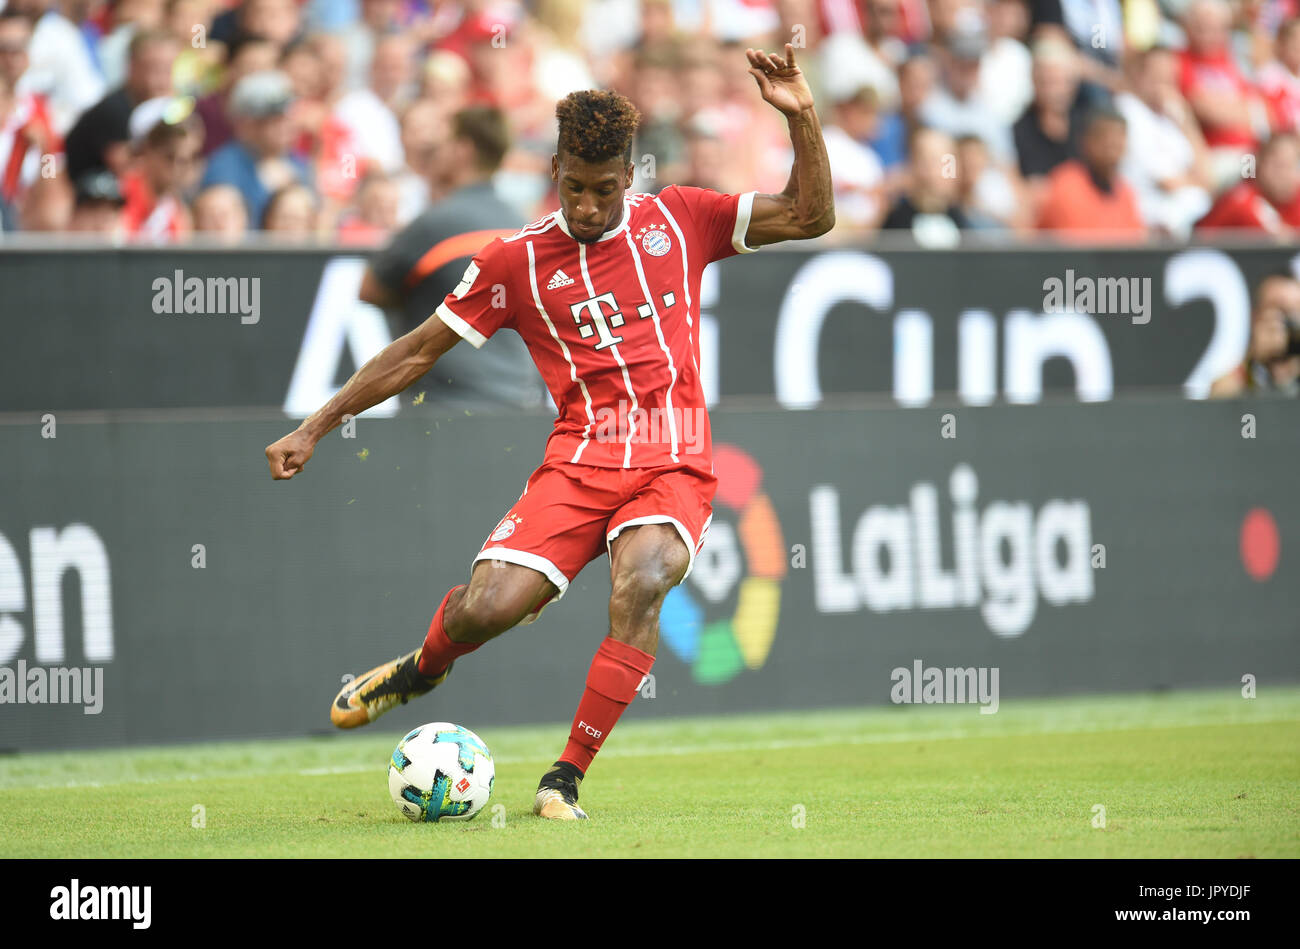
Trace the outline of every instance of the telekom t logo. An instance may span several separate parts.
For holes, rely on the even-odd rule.
[[[626,322],[612,293],[605,293],[596,297],[571,305],[571,312],[581,337],[586,340],[595,334],[599,340],[593,347],[598,350],[603,349],[623,341],[623,337],[613,335],[610,327],[619,328]],[[607,319],[603,304],[608,304],[610,313]],[[584,323],[584,316],[589,316],[592,323]]]

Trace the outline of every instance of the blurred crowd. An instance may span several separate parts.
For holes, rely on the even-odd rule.
[[[556,207],[549,176],[556,100],[575,89],[609,87],[630,96],[644,116],[635,156],[638,191],[679,183],[732,191],[781,191],[793,159],[783,118],[762,102],[746,67],[746,46],[777,50],[790,41],[817,94],[836,188],[838,225],[823,241],[855,241],[883,229],[907,234],[925,246],[952,246],[971,230],[1109,241],[1189,237],[1204,230],[1291,239],[1300,225],[1300,0],[388,0],[0,0],[0,231],[95,232],[160,243],[197,235],[236,242],[252,231],[365,245],[379,244],[447,192],[446,161],[438,160],[457,111],[486,103],[504,112],[513,140],[492,181],[498,195],[529,220]]]

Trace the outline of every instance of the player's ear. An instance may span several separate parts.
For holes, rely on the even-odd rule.
[[[625,189],[629,189],[632,187],[635,171],[635,165],[630,161],[625,168]]]
[[[559,179],[559,168],[558,153],[552,153],[551,174],[552,181],[558,183]]]

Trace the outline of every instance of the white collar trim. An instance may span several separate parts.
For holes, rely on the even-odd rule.
[[[628,229],[631,210],[631,204],[629,196],[625,193],[623,201],[623,215],[619,226],[602,234],[595,242],[598,243],[615,238]],[[562,210],[558,209],[553,213],[552,218],[565,235],[576,241],[569,229]]]

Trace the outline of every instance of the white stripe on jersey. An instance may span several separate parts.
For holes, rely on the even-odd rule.
[[[648,286],[641,260],[629,228],[625,236],[639,280],[640,286],[650,308],[656,335],[661,349],[667,358],[670,375],[670,384],[666,392],[666,403],[670,433],[670,454],[673,461],[678,463],[678,440],[672,402],[672,390],[677,380],[677,372],[663,335],[656,303]]]
[[[549,215],[544,218],[529,224],[522,228],[514,234],[507,238],[503,238],[503,243],[512,242],[522,237],[538,235],[556,224],[553,215]]]
[[[697,379],[699,378],[700,370],[695,354],[695,345],[693,339],[693,327],[691,315],[691,297],[689,283],[689,267],[687,243],[678,224],[659,197],[655,196],[654,200],[677,236],[678,244],[681,249],[683,272],[683,285],[686,307],[688,331],[688,341]]]
[[[542,303],[537,283],[534,245],[530,240],[526,245],[528,255],[530,283],[535,306],[545,322],[553,339],[557,342],[570,368],[571,380],[577,382],[584,396],[588,421],[583,431],[582,440],[569,463],[577,463],[588,441],[591,428],[594,424],[594,416],[591,398],[584,381],[577,375],[576,365],[572,359],[568,348],[558,334]]]
[[[625,446],[624,468],[630,467],[631,451],[632,442],[635,432],[634,414],[638,407],[637,399],[631,382],[626,363],[619,352],[616,344],[611,344],[608,348],[615,358],[620,367],[627,391],[631,400],[631,407],[629,411],[629,428]],[[595,297],[594,288],[589,276],[586,258],[586,244],[579,242],[578,246],[580,251],[580,266],[585,286],[590,297]]]
[[[660,199],[656,196],[654,200],[676,235],[678,240],[678,245],[681,249],[683,268],[683,286],[686,302],[688,327],[692,324],[690,313],[691,307],[691,299],[689,285],[689,267],[687,253],[687,243],[677,222]]]

